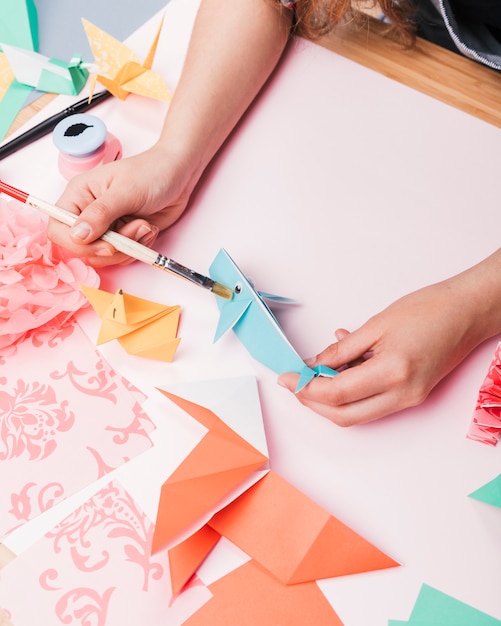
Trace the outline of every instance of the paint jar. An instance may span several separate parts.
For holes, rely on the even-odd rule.
[[[106,163],[120,159],[122,155],[122,148],[120,142],[115,136],[108,132],[105,123],[96,116],[88,114],[75,114],[66,117],[57,124],[53,132],[53,143],[59,151],[58,164],[59,171],[68,181],[77,174],[89,170]]]

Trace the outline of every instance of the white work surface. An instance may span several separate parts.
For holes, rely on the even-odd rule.
[[[291,343],[303,357],[312,356],[332,341],[336,327],[354,329],[400,296],[465,269],[490,254],[500,245],[499,176],[501,130],[301,39],[292,43],[279,69],[209,169],[183,218],[157,241],[155,249],[204,274],[220,248],[225,248],[260,290],[296,298],[301,304],[277,313]],[[99,348],[112,366],[152,397],[156,386],[249,375],[257,378],[272,468],[338,518],[402,564],[399,568],[321,581],[319,585],[346,626],[386,626],[388,619],[407,619],[423,582],[501,620],[501,510],[466,497],[501,472],[501,450],[465,438],[479,387],[487,371],[498,337],[483,344],[418,407],[367,425],[342,429],[301,406],[292,394],[276,385],[276,375],[251,359],[232,332],[212,344],[219,313],[212,294],[138,262],[133,265],[102,270],[102,288],[112,292],[119,288],[138,296],[182,306],[181,343],[173,363],[164,364],[127,355],[115,341]],[[167,105],[131,95],[125,102],[111,100],[92,109],[122,141],[125,156],[150,146],[158,135]],[[0,178],[38,197],[55,202],[65,186],[56,166],[57,154],[49,136],[0,163]],[[147,513],[154,518],[158,487],[180,459],[174,432],[165,424],[159,431],[157,450],[120,470],[120,478]],[[165,23],[154,65],[173,91],[179,77],[198,0],[171,0],[165,11]],[[42,529],[44,519],[11,536],[6,544],[19,553]],[[147,50],[158,24],[157,15],[129,40],[139,55]],[[99,321],[89,307],[79,318],[92,341],[96,338]],[[65,107],[71,99],[61,96],[34,121]]]

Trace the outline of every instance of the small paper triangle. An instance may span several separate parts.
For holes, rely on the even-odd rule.
[[[501,508],[501,474],[473,492],[468,495],[470,497],[494,506]]]

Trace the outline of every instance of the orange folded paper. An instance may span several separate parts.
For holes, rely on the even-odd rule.
[[[15,79],[15,76],[12,70],[5,54],[0,52],[0,101],[2,100],[8,91]]]
[[[245,552],[282,583],[287,585],[310,582],[320,579],[395,567],[399,564],[322,508],[271,470],[256,482],[247,486],[244,480],[264,466],[268,459],[228,426],[210,410],[166,391],[159,390],[208,429],[206,435],[162,486],[152,551],[171,544],[168,551],[172,590],[175,596],[181,590],[216,544],[220,536],[224,536]]]
[[[97,341],[97,345],[116,339],[128,353],[138,356],[168,362],[172,361],[180,341],[177,335],[180,316],[180,305],[169,306],[143,299],[126,293],[120,290],[113,294],[99,289],[82,286],[82,290],[96,312],[102,321]]]
[[[191,578],[198,568],[220,539],[220,535],[214,530],[206,524],[184,541],[169,549],[168,554],[172,593],[175,597]]]
[[[400,565],[333,516],[274,472],[270,471],[267,475],[226,507],[214,515],[208,524],[216,531],[231,541],[285,584],[293,584],[393,567]]]
[[[115,96],[123,100],[131,93],[167,101],[171,99],[171,95],[161,75],[151,69],[163,23],[162,19],[145,61],[141,64],[133,51],[119,41],[86,20],[82,19],[84,28],[97,65],[99,69],[99,74],[91,74],[90,85],[90,91],[92,95],[96,79]]]
[[[210,410],[160,389],[161,392],[206,427],[208,431],[199,443],[162,486],[152,546],[153,553],[168,544],[215,506],[249,476],[268,462],[268,458],[236,433]]]
[[[253,561],[251,560],[208,586],[214,596],[183,624],[186,626],[280,626],[343,626],[343,624],[315,582],[298,585],[286,586],[272,578]]]

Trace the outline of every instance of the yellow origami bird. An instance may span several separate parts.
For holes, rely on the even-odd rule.
[[[86,286],[81,286],[82,290],[92,306],[102,321],[97,341],[97,345],[116,339],[129,354],[167,362],[172,362],[180,340],[177,336],[180,315],[180,305],[168,306],[131,295],[119,290],[114,294],[99,289]]]
[[[82,22],[98,69],[98,74],[92,74],[89,82],[91,95],[97,80],[115,96],[123,100],[131,93],[169,102],[172,96],[161,75],[151,69],[163,22],[163,17],[145,61],[141,64],[136,55],[132,50],[116,39],[88,21],[82,18]]]

